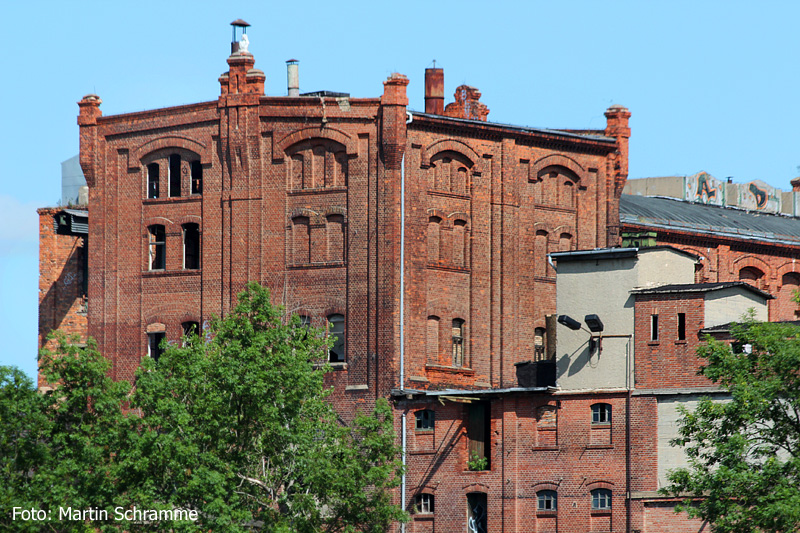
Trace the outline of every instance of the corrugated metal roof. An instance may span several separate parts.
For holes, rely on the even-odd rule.
[[[718,236],[785,244],[800,245],[800,218],[781,215],[749,211],[741,209],[693,203],[671,198],[622,195],[620,202],[620,223],[650,226],[656,228],[677,229],[698,233],[712,234]]]

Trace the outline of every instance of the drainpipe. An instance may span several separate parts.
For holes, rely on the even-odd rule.
[[[400,286],[400,386],[401,393],[404,389],[404,347],[405,343],[404,330],[404,320],[405,310],[404,303],[405,281],[405,149],[401,161],[401,185],[400,198],[401,202],[400,225],[400,263],[401,267]],[[401,416],[401,434],[402,464],[404,471],[401,478],[401,509],[406,510],[406,477],[405,470],[406,466],[407,446],[406,432],[407,426],[407,416],[405,410]],[[413,119],[412,113],[406,111],[407,116],[406,125],[410,124]],[[401,532],[405,533],[406,529],[406,523],[401,523]]]

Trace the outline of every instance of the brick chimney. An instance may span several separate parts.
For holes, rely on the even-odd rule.
[[[800,177],[798,177],[791,180],[790,183],[792,186],[792,192],[800,192]]]
[[[425,113],[441,115],[444,111],[444,92],[443,69],[434,67],[425,69]]]
[[[102,112],[100,108],[102,101],[99,96],[92,94],[88,94],[81,99],[78,103],[79,107],[79,114],[77,122],[80,127],[80,153],[79,162],[88,185],[93,188],[95,182],[95,157],[97,146],[97,119],[102,116]]]
[[[628,175],[628,146],[631,133],[629,125],[630,111],[622,105],[613,105],[604,113],[607,120],[607,124],[605,132],[606,136],[615,137],[617,140],[619,155],[617,162],[617,172],[618,176],[621,180],[623,187]]]

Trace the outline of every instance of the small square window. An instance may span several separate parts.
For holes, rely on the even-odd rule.
[[[611,422],[611,405],[607,404],[593,404],[592,407],[592,424],[607,424]]]
[[[591,491],[592,503],[592,510],[609,511],[612,507],[612,494],[610,490],[606,489],[596,489]]]
[[[415,500],[414,509],[417,514],[430,514],[434,513],[434,495],[423,493],[416,495]]]
[[[557,495],[556,491],[550,490],[544,490],[537,493],[537,510],[542,511],[553,511],[557,510]]]
[[[434,429],[435,425],[435,412],[431,410],[426,409],[426,410],[417,411],[415,414],[416,422],[416,430],[426,430],[430,431]]]

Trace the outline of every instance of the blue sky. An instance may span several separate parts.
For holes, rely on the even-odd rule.
[[[797,22],[800,18],[800,3],[792,1],[762,3],[729,1],[659,2],[580,1],[456,2],[266,2],[146,1],[84,2],[1,2],[0,15],[5,30],[0,35],[1,96],[3,103],[0,248],[0,364],[13,364],[36,376],[38,278],[37,207],[56,205],[60,197],[60,163],[78,153],[77,101],[87,93],[101,96],[105,115],[212,100],[219,96],[218,76],[227,69],[232,20],[242,18],[249,22],[250,49],[267,78],[267,95],[286,95],[285,60],[299,59],[301,92],[324,90],[348,92],[355,97],[379,97],[384,79],[394,71],[408,75],[410,108],[423,111],[424,70],[435,59],[444,70],[446,102],[450,102],[456,86],[465,83],[478,87],[491,111],[488,120],[545,128],[604,128],[604,109],[615,103],[631,109],[630,178],[690,174],[704,170],[718,178],[733,177],[736,183],[759,179],[787,191],[790,179],[800,175],[800,71],[797,67]]]

